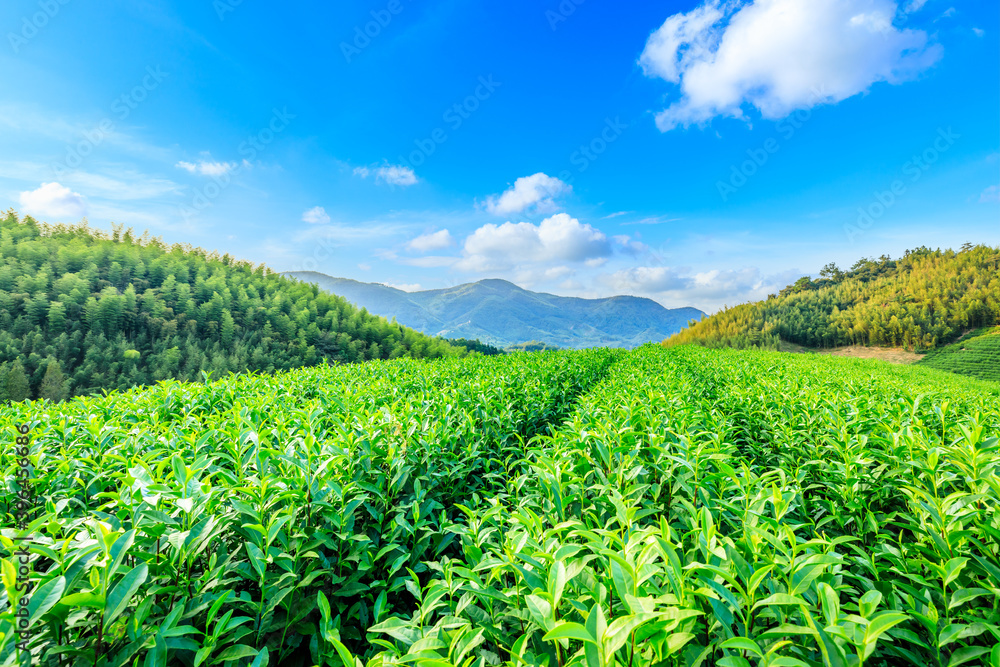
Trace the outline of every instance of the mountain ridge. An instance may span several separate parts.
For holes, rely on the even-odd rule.
[[[343,297],[372,313],[395,319],[399,323],[430,335],[474,339],[503,347],[531,340],[543,341],[559,347],[576,348],[600,346],[629,347],[660,340],[680,330],[692,319],[699,319],[705,313],[693,307],[668,309],[649,298],[625,295],[596,299],[562,296],[527,290],[505,280],[494,278],[449,287],[409,292],[381,283],[368,283],[346,278],[338,278],[317,272],[293,271],[281,275],[316,285],[324,290]]]

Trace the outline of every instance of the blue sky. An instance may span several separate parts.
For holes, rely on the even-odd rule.
[[[579,0],[492,3],[343,0],[331,8],[226,0],[180,3],[150,1],[14,0],[0,6],[0,204],[49,222],[117,223],[285,270],[309,270],[409,288],[435,288],[491,277],[506,278],[531,289],[581,296],[642,294],[671,307],[691,305],[709,310],[763,296],[833,260],[846,267],[862,256],[897,255],[914,246],[956,247],[967,241],[1000,244],[1000,11],[996,3],[949,0],[788,0],[622,3]]]

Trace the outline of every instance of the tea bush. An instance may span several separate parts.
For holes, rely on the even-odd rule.
[[[4,408],[0,425],[13,444],[13,423],[32,424],[30,465],[40,508],[24,531],[13,525],[18,462],[5,451],[4,598],[0,598],[0,665],[26,658],[43,665],[286,665],[461,667],[694,667],[918,665],[1000,665],[1000,387],[934,370],[812,355],[649,346],[630,352],[562,352],[427,362],[407,360],[234,378],[202,385],[176,383],[56,405],[38,402]],[[30,656],[18,655],[11,602],[18,598],[14,537],[31,536]]]
[[[25,531],[12,528],[18,482],[15,457],[5,450],[4,528],[0,539],[8,556],[18,535],[30,535],[33,561],[29,651],[42,664],[150,664],[222,664],[248,657],[278,663],[317,651],[318,591],[327,597],[321,608],[349,621],[341,629],[341,638],[358,651],[367,646],[364,628],[396,611],[416,582],[432,575],[428,565],[452,547],[457,503],[474,504],[500,486],[520,464],[524,439],[567,415],[576,396],[598,378],[618,352],[596,351],[425,362],[408,360],[299,370],[274,376],[239,376],[206,385],[171,383],[101,398],[79,398],[64,404],[28,403],[5,406],[0,426],[14,444],[14,423],[32,426],[31,463],[39,508]],[[17,661],[10,600],[18,599],[14,557],[3,560],[6,611],[0,618],[0,665]]]

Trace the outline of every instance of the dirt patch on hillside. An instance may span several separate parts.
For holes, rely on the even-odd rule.
[[[838,348],[824,349],[816,349],[815,352],[828,355],[881,360],[896,364],[911,364],[920,360],[924,356],[901,348],[890,348],[855,346],[847,346]]]

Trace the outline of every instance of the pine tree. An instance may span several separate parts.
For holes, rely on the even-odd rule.
[[[18,359],[13,362],[8,372],[5,385],[6,391],[6,398],[11,401],[16,402],[22,401],[26,399],[30,396],[30,389],[28,379],[26,375],[21,361]]]
[[[65,399],[65,378],[59,361],[50,357],[46,372],[42,380],[39,390],[39,398],[47,399],[55,402],[60,401]]]

